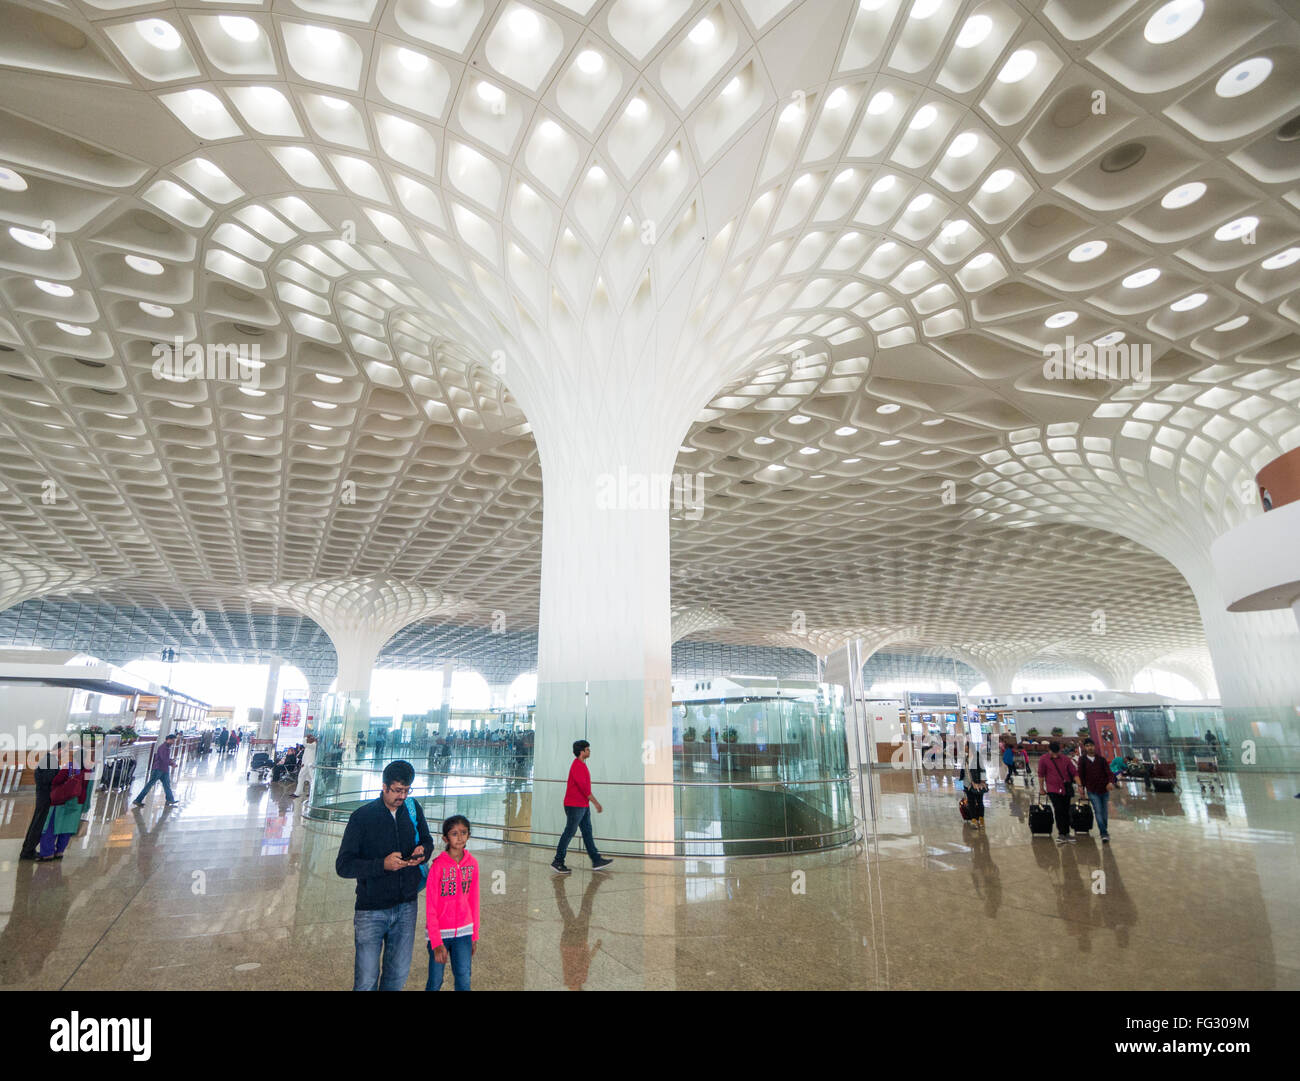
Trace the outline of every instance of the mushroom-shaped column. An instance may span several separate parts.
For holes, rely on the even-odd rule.
[[[674,643],[689,635],[707,630],[712,630],[731,625],[731,620],[708,604],[697,604],[687,607],[673,608],[671,619],[671,635]]]
[[[0,612],[26,600],[53,593],[69,592],[85,587],[94,575],[90,572],[71,569],[50,563],[30,560],[21,557],[3,556],[0,560]]]
[[[963,643],[957,646],[945,647],[946,652],[981,672],[989,684],[990,695],[1004,696],[1011,693],[1014,677],[1026,663],[1041,651],[1041,645],[1025,642],[1008,641],[992,643]]]

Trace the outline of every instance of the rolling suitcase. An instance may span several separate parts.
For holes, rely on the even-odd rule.
[[[973,816],[972,808],[966,798],[962,798],[959,802],[959,812],[963,821],[970,821]]]
[[[1076,802],[1071,805],[1070,814],[1070,825],[1073,832],[1078,833],[1087,833],[1092,829],[1094,822],[1094,814],[1090,802]]]
[[[1051,835],[1054,823],[1054,814],[1052,808],[1049,804],[1034,804],[1029,807],[1028,818],[1029,827],[1032,835]]]
[[[1172,793],[1175,791],[1175,782],[1174,778],[1155,777],[1151,781],[1153,789],[1157,792]]]

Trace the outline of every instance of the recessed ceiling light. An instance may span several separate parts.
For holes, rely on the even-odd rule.
[[[65,298],[73,295],[74,291],[71,287],[60,283],[53,283],[48,281],[36,279],[34,283],[39,289],[48,294],[56,297]]]
[[[1252,232],[1259,225],[1259,219],[1254,216],[1247,215],[1229,222],[1219,227],[1214,234],[1215,239],[1221,241],[1227,241],[1239,238]]]
[[[1033,49],[1021,49],[1014,51],[996,77],[997,81],[1008,84],[1012,84],[1020,81],[1027,77],[1036,67],[1038,60],[1038,54]]]
[[[911,201],[908,205],[907,209],[907,213],[919,213],[924,211],[930,207],[934,201],[934,197],[928,193],[923,193]]]
[[[434,7],[445,10],[455,7],[461,0],[430,0]]]
[[[1291,247],[1264,260],[1260,265],[1265,269],[1273,270],[1286,267],[1300,260],[1300,247]]]
[[[1206,183],[1195,181],[1177,186],[1165,194],[1161,200],[1161,206],[1167,209],[1179,209],[1189,205],[1200,199],[1207,189]]]
[[[1069,261],[1078,263],[1090,261],[1098,257],[1107,250],[1108,246],[1106,241],[1097,240],[1082,243],[1071,249],[1067,257]]]
[[[924,20],[929,18],[935,14],[941,6],[942,0],[915,0],[908,17],[918,20]]]
[[[1144,143],[1137,141],[1130,141],[1112,149],[1102,156],[1098,163],[1101,171],[1112,174],[1127,170],[1141,161],[1145,156],[1147,148]]]
[[[1125,289],[1136,289],[1151,284],[1159,278],[1161,273],[1159,269],[1152,267],[1126,276],[1121,283]]]
[[[803,455],[810,455],[818,453],[818,448],[814,447],[804,447],[800,449],[799,453]]]
[[[329,431],[331,430],[330,426],[313,424],[309,424],[309,427],[314,430],[321,431]]]
[[[930,449],[922,452],[922,456],[929,456],[937,454],[941,452],[937,449]]]
[[[1049,316],[1045,321],[1045,326],[1049,328],[1056,329],[1070,325],[1078,320],[1078,313],[1074,311],[1062,311]]]
[[[755,438],[755,443],[761,445],[768,445],[773,443],[774,439],[772,437],[760,436]]]
[[[580,70],[587,74],[597,74],[605,67],[605,60],[601,53],[592,49],[585,49],[578,54],[576,63]]]
[[[993,253],[987,252],[982,252],[969,261],[966,265],[965,269],[970,270],[979,270],[992,263],[994,259]]]
[[[1094,343],[1095,345],[1104,347],[1116,344],[1124,339],[1125,333],[1118,331],[1113,331],[1096,339]]]
[[[895,438],[894,438],[881,441],[880,446],[884,447],[893,446],[899,444],[902,440]]]
[[[486,104],[493,105],[503,101],[505,97],[504,91],[492,84],[485,81],[479,81],[476,86],[476,92],[479,98]]]
[[[781,471],[787,468],[786,466],[775,463],[771,463],[766,468],[773,471]]]
[[[247,419],[255,421],[262,421],[268,419],[263,415],[246,412],[241,412],[241,416]]]
[[[171,318],[175,313],[172,308],[154,303],[142,301],[138,304],[142,311],[149,315],[161,318]]]
[[[858,463],[861,459],[857,457],[852,457],[843,459],[843,464],[854,464]]]
[[[1272,60],[1266,57],[1255,57],[1235,65],[1222,75],[1216,84],[1215,91],[1220,97],[1231,98],[1243,95],[1258,87],[1271,73],[1273,66]]]
[[[243,386],[239,386],[239,391],[247,396],[256,397],[266,396],[266,392],[259,389]]]
[[[332,410],[338,408],[335,403],[326,402],[318,400],[312,400],[312,404],[318,408],[325,410]]]
[[[689,39],[696,45],[706,45],[716,37],[716,27],[710,19],[704,18],[689,31]]]
[[[886,192],[893,188],[896,182],[896,177],[890,173],[877,179],[872,185],[870,191],[874,194],[878,194]]]
[[[879,245],[873,255],[889,254],[897,248],[897,244],[892,241],[885,241]]]
[[[0,190],[19,192],[27,190],[28,185],[24,178],[14,170],[0,165]]]
[[[178,49],[182,43],[180,35],[171,24],[161,19],[151,18],[142,21],[136,24],[138,32],[149,44],[166,51],[172,51]]]
[[[963,219],[959,219],[948,223],[940,232],[940,240],[950,241],[966,233],[970,227],[969,222]]]
[[[990,193],[998,193],[1009,187],[1015,180],[1017,175],[1012,169],[1003,168],[994,171],[981,186],[981,190]]]
[[[838,436],[849,436],[857,433],[857,429],[851,426],[843,426],[836,429],[834,434]]]
[[[790,417],[788,422],[794,425],[801,425],[810,422],[810,417],[803,415],[797,414]]]
[[[51,249],[54,245],[54,241],[44,233],[30,230],[16,226],[11,226],[8,230],[9,234],[19,243],[34,250],[46,251]]]
[[[337,384],[342,382],[341,376],[339,377],[322,373],[315,373],[315,377],[321,382],[329,384]]]
[[[398,60],[402,67],[413,73],[417,73],[423,71],[429,67],[429,60],[425,55],[405,47],[399,47],[397,51]]]
[[[221,28],[230,38],[243,43],[249,43],[258,39],[260,31],[256,22],[250,18],[243,16],[222,15],[217,19]]]
[[[1208,300],[1207,294],[1197,292],[1172,303],[1170,307],[1172,311],[1180,312],[1192,310],[1201,306]]]
[[[510,27],[513,32],[522,37],[531,37],[536,36],[542,26],[537,15],[529,9],[521,7],[511,13],[509,20]]]
[[[877,407],[875,411],[879,414],[891,414],[900,410],[901,406],[896,403],[885,403]]]
[[[889,90],[881,90],[872,96],[866,109],[869,115],[880,115],[891,110],[895,100],[894,96]]]
[[[318,451],[323,451],[327,449],[327,448],[321,445],[311,444],[307,444],[308,448]]]
[[[1146,23],[1143,36],[1152,44],[1165,44],[1180,38],[1194,27],[1202,16],[1204,9],[1203,0],[1171,0],[1155,12]]]
[[[196,408],[195,404],[172,400],[169,400],[169,404],[175,407],[185,409],[191,409]]]
[[[1245,325],[1250,321],[1248,316],[1242,315],[1215,326],[1213,330],[1220,333],[1229,332]]]
[[[83,337],[91,334],[91,328],[83,326],[60,321],[55,324],[66,333],[76,336]]]
[[[739,93],[743,88],[743,84],[741,78],[737,76],[731,79],[724,88],[722,92],[725,97],[733,97]]]
[[[606,178],[606,173],[599,165],[592,165],[587,173],[587,179],[594,183],[598,183],[603,182]]]
[[[935,106],[931,104],[927,104],[920,109],[914,116],[909,125],[909,129],[914,130],[923,130],[931,126],[937,118],[938,112]]]
[[[957,48],[967,49],[977,46],[987,38],[993,27],[992,19],[986,15],[974,15],[965,21],[955,43]]]
[[[636,96],[630,100],[626,109],[626,115],[632,118],[637,119],[645,116],[648,110],[647,102],[641,96]]]
[[[978,146],[979,136],[974,132],[967,131],[958,135],[949,146],[948,155],[955,158],[961,158],[967,156]]]
[[[826,107],[830,109],[839,109],[847,102],[848,96],[847,92],[842,86],[834,90],[828,97],[826,103]]]
[[[922,422],[922,426],[935,426],[944,423],[944,418],[931,418]]]

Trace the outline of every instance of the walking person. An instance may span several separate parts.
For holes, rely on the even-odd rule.
[[[69,762],[55,774],[51,787],[50,808],[41,837],[37,862],[61,860],[69,842],[79,829],[82,816],[88,801],[89,789],[89,775],[83,761],[75,762],[73,753],[69,753]]]
[[[613,862],[613,858],[603,858],[595,846],[591,823],[590,807],[594,806],[598,814],[603,812],[602,806],[592,793],[590,774],[586,761],[590,756],[590,743],[584,739],[573,742],[573,751],[575,759],[570,768],[564,800],[566,823],[558,844],[555,858],[550,866],[557,873],[566,875],[572,873],[565,863],[568,846],[576,831],[581,830],[583,841],[594,871],[606,868]]]
[[[1108,805],[1110,792],[1115,789],[1114,776],[1111,765],[1096,750],[1094,742],[1091,738],[1085,738],[1079,760],[1079,777],[1091,803],[1102,843],[1109,843],[1108,822]]]
[[[983,829],[985,813],[984,796],[988,790],[988,786],[980,748],[976,745],[972,744],[963,766],[961,774],[965,796],[971,815],[969,822],[977,830]]]
[[[56,742],[51,750],[41,757],[33,769],[35,788],[36,804],[19,853],[19,860],[36,860],[38,855],[38,845],[45,828],[51,806],[51,793],[54,780],[61,768],[62,743]]]
[[[412,961],[419,892],[423,889],[433,843],[421,805],[409,795],[416,774],[413,765],[399,759],[388,764],[382,774],[383,787],[380,796],[355,810],[349,818],[336,860],[336,872],[341,878],[357,879],[354,918],[354,991],[403,990]]]
[[[171,806],[177,803],[170,784],[170,771],[176,736],[173,732],[167,736],[161,745],[155,750],[149,778],[139,794],[133,802],[134,807],[142,806],[146,795],[155,784],[161,782],[166,799],[166,806]]]
[[[1012,785],[1014,776],[1016,771],[1015,760],[1015,753],[1010,743],[1008,742],[1003,744],[1001,760],[1007,771],[1004,779],[1004,783],[1009,789]]]
[[[1078,775],[1073,762],[1062,753],[1059,741],[1053,739],[1049,744],[1049,753],[1039,758],[1038,769],[1041,794],[1046,794],[1051,802],[1058,833],[1057,844],[1075,843],[1075,837],[1070,831],[1069,809],[1075,780]]]
[[[218,752],[218,756],[224,756],[229,738],[229,732],[224,726],[219,730],[214,742]]]
[[[441,827],[446,849],[431,862],[429,875],[430,881],[426,902],[426,917],[428,936],[429,969],[425,991],[441,990],[447,965],[451,966],[455,991],[469,991],[471,987],[471,959],[476,952],[480,921],[479,874],[477,860],[465,849],[472,829],[466,816],[456,814],[447,818]]]
[[[317,752],[317,741],[315,735],[307,735],[305,744],[300,753],[298,770],[297,783],[292,798],[297,798],[303,794],[304,786],[310,786],[312,782],[312,773],[315,764]]]

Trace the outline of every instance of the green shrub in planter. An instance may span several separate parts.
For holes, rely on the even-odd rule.
[[[1064,735],[1063,728],[1058,726],[1051,729],[1051,735],[1058,737]]]
[[[693,727],[688,727],[683,731],[682,738],[683,743],[692,743],[696,741],[696,729]]]
[[[1039,735],[1039,730],[1035,727],[1030,727],[1026,732],[1026,736],[1029,738],[1037,738]]]
[[[1077,730],[1076,736],[1082,739],[1090,737],[1090,729],[1086,726],[1080,726]]]

